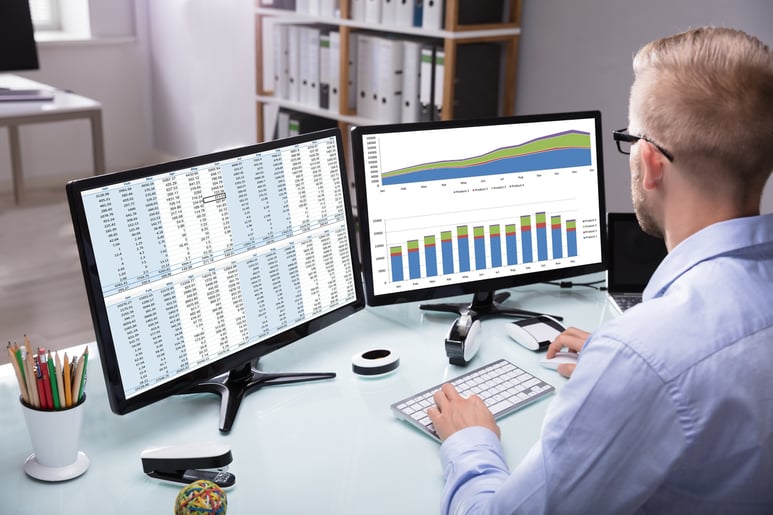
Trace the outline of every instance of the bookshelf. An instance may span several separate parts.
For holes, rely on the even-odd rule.
[[[262,1],[256,0],[255,15],[256,45],[256,81],[257,137],[260,142],[273,136],[264,132],[264,107],[272,106],[333,120],[340,125],[345,135],[347,126],[395,122],[374,116],[363,116],[350,101],[348,64],[351,58],[349,40],[363,33],[395,39],[433,41],[436,47],[442,50],[444,57],[442,72],[442,106],[439,112],[439,119],[453,119],[457,99],[457,68],[460,53],[471,47],[461,48],[465,45],[487,44],[498,47],[499,72],[495,80],[497,111],[489,116],[514,114],[518,47],[520,32],[521,0],[445,0],[443,28],[427,28],[386,23],[376,23],[352,18],[350,11],[350,0],[340,0],[340,16],[326,15],[312,15],[292,10],[261,6]],[[340,34],[338,63],[348,63],[330,71],[338,76],[339,93],[337,105],[321,108],[308,103],[283,97],[266,85],[267,57],[262,45],[270,35],[265,34],[267,17],[274,23],[296,25],[310,25],[327,28]],[[480,12],[481,3],[496,4],[503,11],[500,20],[493,23],[464,23],[464,13]],[[484,81],[487,77],[481,76],[474,79]]]

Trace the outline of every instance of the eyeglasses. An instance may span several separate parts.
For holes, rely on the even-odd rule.
[[[650,139],[644,136],[636,136],[629,133],[627,128],[613,131],[613,138],[617,145],[619,152],[626,155],[629,155],[631,146],[640,140],[644,140],[651,144],[671,162],[674,161],[673,155],[662,147]]]

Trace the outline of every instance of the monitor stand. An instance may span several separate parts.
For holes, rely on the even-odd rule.
[[[184,392],[185,394],[194,393],[214,393],[221,396],[221,401],[219,429],[224,433],[230,432],[242,399],[247,394],[266,386],[270,386],[334,378],[336,374],[332,372],[320,373],[264,373],[257,370],[248,362],[242,368],[234,369],[227,373],[203,382]]]
[[[418,307],[423,310],[445,312],[461,315],[470,314],[473,319],[477,319],[488,316],[508,316],[524,318],[534,317],[544,315],[544,313],[535,312],[521,309],[502,306],[502,302],[509,298],[511,292],[500,292],[488,291],[486,292],[476,292],[471,303],[442,303],[422,304]],[[562,321],[563,317],[556,315],[547,315],[557,320]]]

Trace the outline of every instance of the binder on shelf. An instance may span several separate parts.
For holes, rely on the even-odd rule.
[[[287,61],[288,76],[287,99],[293,101],[300,101],[300,27],[297,25],[287,25],[287,46],[288,50]]]
[[[381,23],[381,12],[382,0],[365,0],[365,17],[364,21],[370,23],[374,23],[378,24]]]
[[[341,76],[340,63],[340,32],[332,30],[329,34],[329,59],[328,63],[329,69],[329,109],[337,113],[340,112],[340,80]]]
[[[329,18],[338,17],[338,0],[319,0],[319,16]]]
[[[289,123],[290,115],[289,111],[283,109],[279,109],[277,120],[276,136],[275,139],[280,139],[289,137]]]
[[[505,0],[458,0],[458,19],[457,23],[460,25],[479,25],[503,23],[509,21],[509,3]]]
[[[444,81],[445,55],[444,50],[436,49],[434,53],[433,82],[433,96],[432,103],[434,107],[431,120],[440,120],[442,116],[444,88]],[[476,73],[472,75],[478,78],[481,76]],[[461,46],[465,45],[457,45]]]
[[[277,135],[279,111],[279,104],[266,103],[262,105],[263,113],[263,131],[264,139],[267,140],[277,139],[278,135]]]
[[[434,101],[434,46],[422,46],[420,54],[420,73],[419,96],[420,101],[419,110],[420,121],[428,121],[432,120],[433,107]]]
[[[296,9],[296,0],[260,0],[258,4],[262,7],[267,7],[279,9],[292,10]]]
[[[434,30],[438,30],[443,27],[444,1],[442,0],[423,0],[423,6],[421,26],[422,28]]]
[[[319,58],[320,52],[319,43],[320,29],[313,27],[305,26],[301,26],[299,36],[299,47],[300,51],[299,62],[299,74],[300,82],[299,101],[310,106],[319,107],[319,89],[318,85],[319,77]]]
[[[273,56],[272,54],[274,83],[272,88],[276,97],[285,99],[289,97],[288,83],[289,77],[288,38],[288,25],[281,23],[276,23],[273,27]],[[268,58],[264,58],[264,62],[268,62]]]
[[[395,123],[400,122],[401,116],[402,83],[403,67],[403,41],[390,38],[380,37],[375,39],[375,55],[374,62],[376,66],[375,81],[376,101],[374,117],[380,122]]]
[[[387,26],[396,26],[397,6],[399,0],[381,0],[381,24]]]
[[[320,13],[320,0],[295,0],[296,6],[295,10],[297,13],[314,16],[318,16]]]
[[[333,74],[332,70],[337,70],[337,68],[332,68],[331,64],[330,33],[321,33],[320,32],[319,38],[319,107],[323,109],[330,109],[330,88],[331,78]]]
[[[501,109],[499,104],[501,81],[501,66],[504,49],[500,43],[467,43],[457,45],[454,78],[454,90],[452,111],[454,119],[494,117],[499,115]],[[485,76],[485,80],[480,79]]]
[[[355,34],[351,34],[348,39],[349,55],[349,60],[347,64],[348,95],[347,102],[347,106],[349,110],[356,110],[356,104],[358,96],[357,71],[358,39]]]
[[[342,0],[345,1],[350,1],[350,19],[360,21],[365,21],[365,4],[367,0]]]
[[[420,73],[421,51],[421,43],[414,41],[407,40],[403,42],[403,63],[402,86],[401,122],[406,123],[418,122],[420,119],[420,100],[419,95]]]
[[[423,9],[423,2],[426,0],[412,0],[413,4],[413,14],[412,25],[415,27],[422,27]]]
[[[375,76],[377,72],[375,57],[375,41],[377,38],[368,34],[358,33],[356,36],[357,41],[356,70],[356,85],[357,89],[356,106],[356,111],[358,116],[369,118],[374,118],[376,114],[377,94],[375,87]]]
[[[414,0],[392,0],[395,4],[395,25],[402,27],[412,27],[414,18]]]

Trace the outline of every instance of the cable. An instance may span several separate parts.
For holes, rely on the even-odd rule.
[[[563,289],[571,288],[575,286],[581,287],[586,287],[601,291],[605,291],[608,289],[604,286],[594,286],[599,283],[605,282],[605,280],[600,280],[582,283],[578,283],[570,281],[550,281],[543,283],[546,284],[557,286]]]

